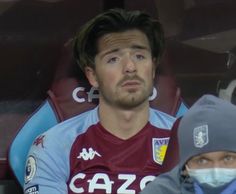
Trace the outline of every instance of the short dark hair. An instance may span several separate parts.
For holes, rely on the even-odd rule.
[[[115,32],[124,32],[128,30],[137,29],[144,33],[147,37],[150,45],[153,58],[159,59],[163,51],[164,43],[164,35],[163,31],[162,26],[159,21],[155,19],[150,17],[150,15],[140,11],[126,11],[122,9],[111,9],[98,15],[85,24],[81,29],[74,39],[74,56],[77,62],[83,71],[87,65],[95,69],[94,59],[98,51],[97,44],[98,39],[104,35]]]

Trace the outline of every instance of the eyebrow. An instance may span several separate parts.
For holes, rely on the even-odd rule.
[[[132,49],[145,50],[150,51],[150,49],[148,47],[140,45],[133,45],[130,47],[128,47]],[[111,54],[112,53],[118,52],[118,51],[122,49],[118,48],[114,48],[116,49],[109,50],[106,52],[102,54],[101,55],[102,58],[107,55]]]
[[[133,49],[137,49],[150,51],[150,49],[148,47],[140,45],[132,45],[131,48]]]
[[[102,54],[101,53],[101,58],[103,58],[105,56],[118,51],[121,49],[116,48],[118,49],[113,49],[106,52]]]

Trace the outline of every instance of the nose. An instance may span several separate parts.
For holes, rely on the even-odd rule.
[[[136,73],[137,69],[136,67],[136,63],[134,62],[130,56],[127,56],[124,60],[124,73],[127,74],[131,74]]]
[[[215,168],[220,168],[224,167],[224,165],[222,166],[221,162],[219,161],[213,161],[212,167]]]

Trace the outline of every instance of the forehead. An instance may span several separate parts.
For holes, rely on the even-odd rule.
[[[147,50],[150,50],[150,47],[148,39],[146,35],[142,32],[138,30],[129,30],[124,32],[120,32],[110,33],[105,35],[98,39],[98,53],[108,50],[119,49],[127,48],[131,48],[135,45],[141,46],[147,48]]]

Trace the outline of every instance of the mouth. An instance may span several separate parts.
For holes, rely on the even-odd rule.
[[[123,88],[130,90],[137,90],[141,85],[140,81],[136,80],[128,80],[124,82],[123,82],[121,86]]]

